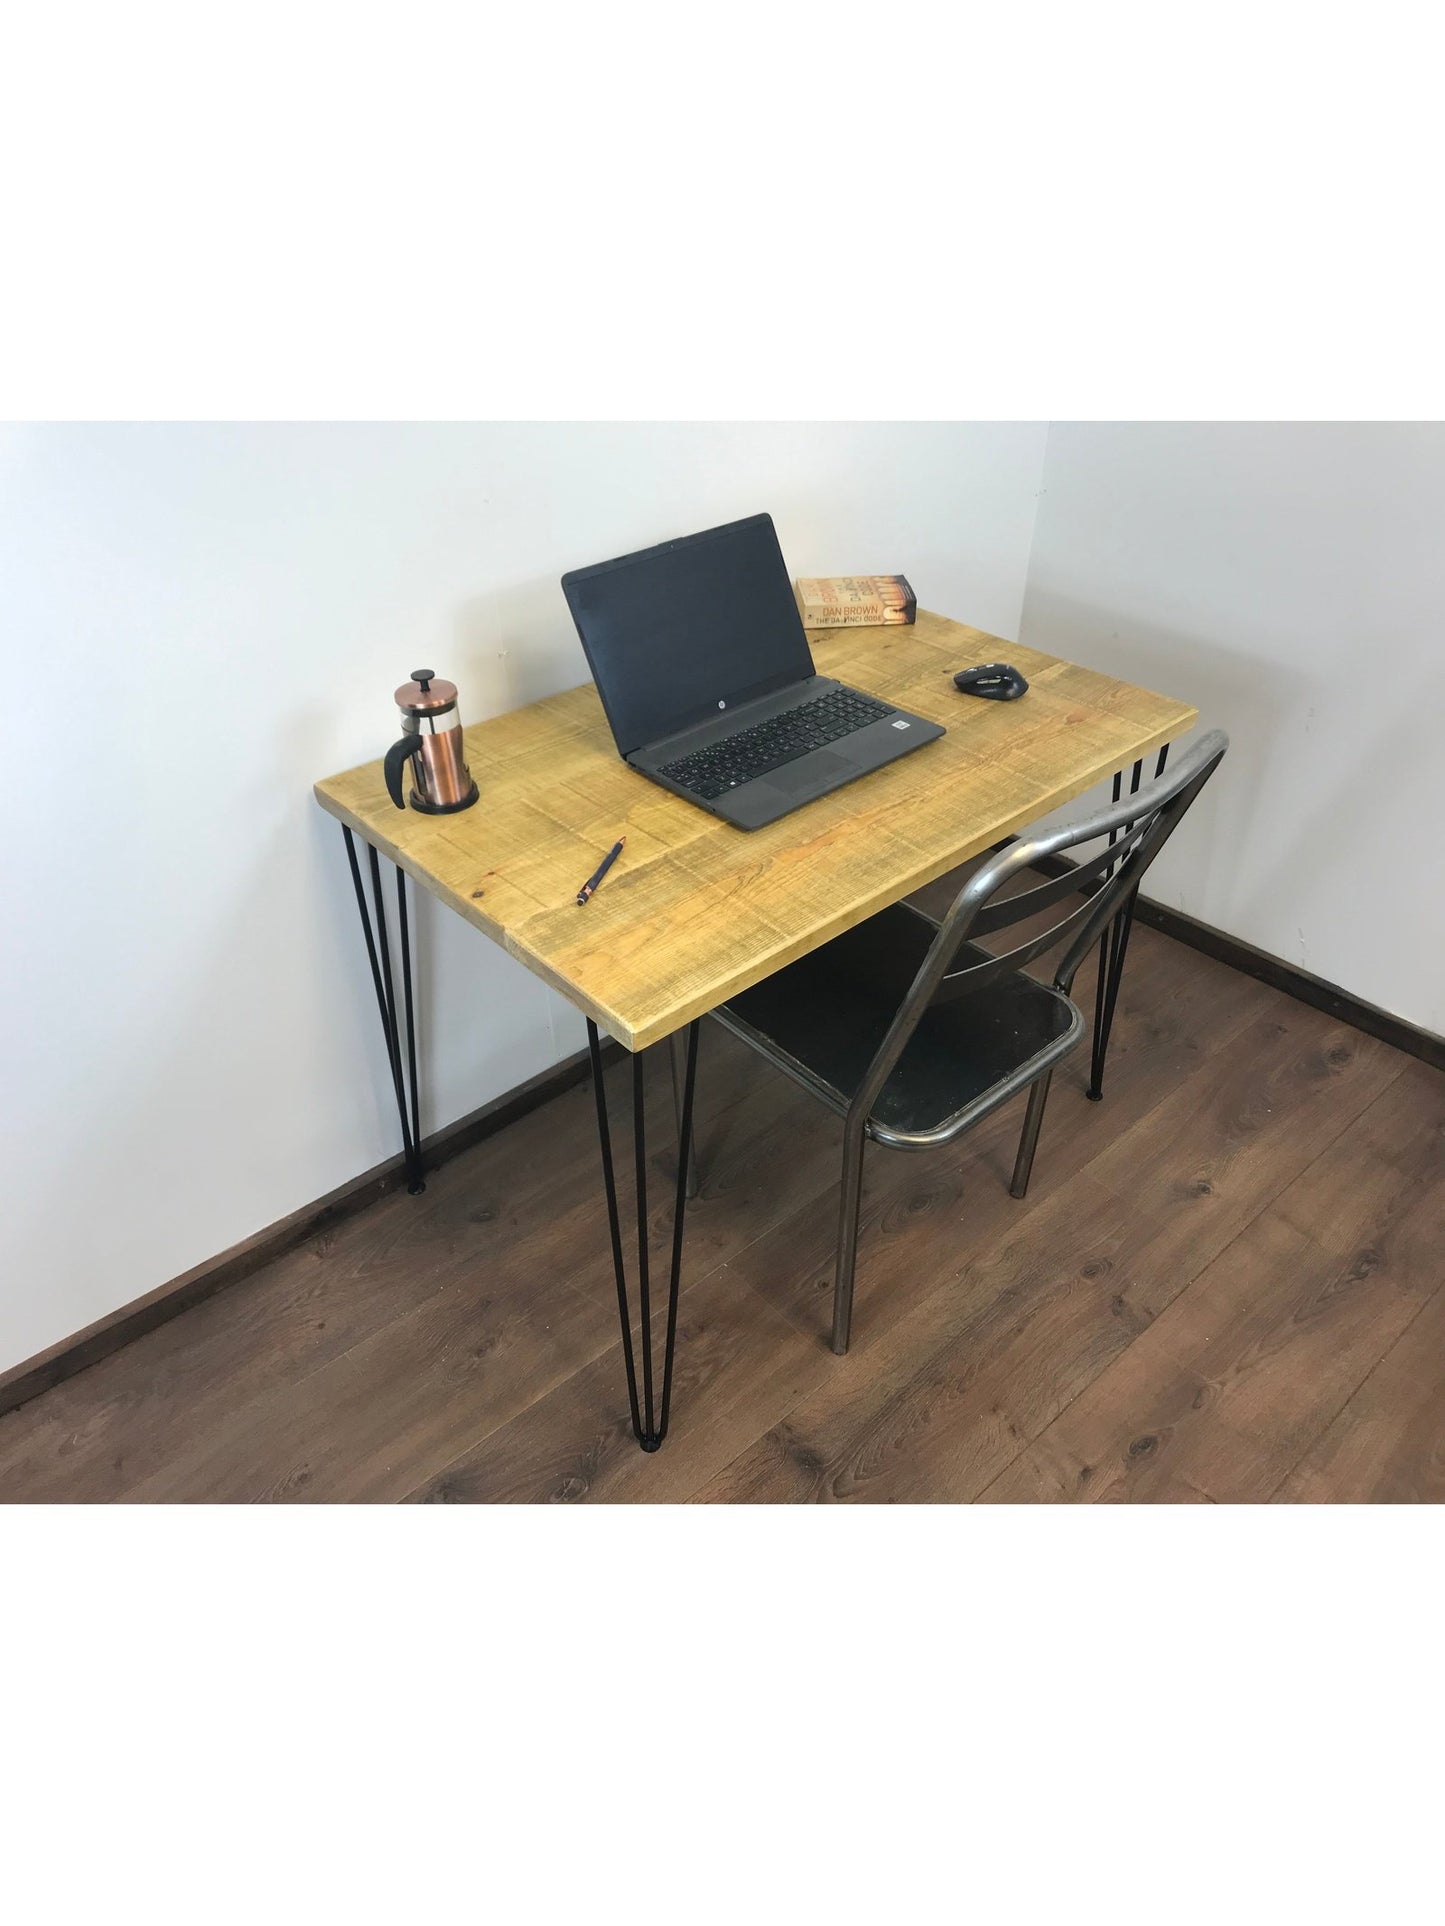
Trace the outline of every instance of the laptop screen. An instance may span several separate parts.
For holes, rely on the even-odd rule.
[[[763,514],[564,575],[562,585],[618,747],[623,755],[692,727],[749,698],[766,694],[815,674],[813,663],[771,517]]]

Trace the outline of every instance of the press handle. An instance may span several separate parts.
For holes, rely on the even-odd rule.
[[[398,809],[405,809],[406,804],[403,792],[404,766],[409,758],[420,753],[423,745],[420,734],[404,734],[387,752],[384,763],[384,772],[387,789],[393,802]]]

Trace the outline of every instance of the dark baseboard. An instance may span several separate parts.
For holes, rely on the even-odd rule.
[[[45,1352],[0,1375],[0,1414],[21,1404],[334,1225],[356,1214],[405,1182],[399,1156],[110,1315]],[[1139,897],[1136,920],[1437,1068],[1445,1071],[1445,1040],[1373,1005],[1330,983],[1181,912]],[[432,1170],[588,1077],[588,1056],[581,1052],[504,1095],[427,1140],[422,1153],[427,1168]],[[1065,857],[1037,866],[1053,875],[1074,867]],[[611,1041],[602,1046],[609,1061],[622,1053]]]
[[[1428,1064],[1445,1071],[1445,1039],[1373,1005],[1334,984],[1178,911],[1140,897],[1136,907],[1136,920],[1210,956]]]
[[[247,1239],[164,1284],[0,1376],[0,1414],[17,1407],[326,1230],[364,1210],[406,1182],[400,1154]],[[427,1139],[422,1148],[423,1165],[428,1173],[585,1079],[590,1075],[588,1053],[581,1052],[509,1091]],[[603,1043],[604,1061],[622,1056],[621,1047],[610,1040]]]
[[[1321,978],[1179,911],[1140,896],[1136,901],[1136,922],[1156,929],[1170,937],[1435,1067],[1445,1071],[1445,1039],[1386,1011]],[[1050,877],[1066,874],[1078,865],[1067,856],[1052,856],[1031,866]]]

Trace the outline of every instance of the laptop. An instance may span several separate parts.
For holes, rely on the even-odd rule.
[[[943,736],[945,729],[874,696],[817,674],[771,517],[761,514],[563,575],[562,585],[619,752],[632,768],[685,799],[745,830],[758,828]]]

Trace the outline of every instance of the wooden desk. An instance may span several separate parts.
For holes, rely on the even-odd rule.
[[[652,784],[619,759],[591,683],[466,729],[467,759],[481,795],[473,809],[440,818],[394,808],[378,760],[316,784],[318,802],[343,825],[384,1028],[413,1190],[421,1186],[409,933],[403,875],[396,877],[402,990],[394,985],[377,851],[574,1002],[587,1015],[634,1427],[644,1448],[655,1449],[665,1431],[673,1329],[670,1316],[660,1429],[653,1424],[645,1237],[640,1249],[646,1424],[639,1417],[607,1116],[601,1093],[597,1025],[632,1052],[640,1217],[644,1222],[645,1132],[638,1051],[687,1028],[690,1066],[695,1060],[696,1020],[763,978],[1125,768],[1166,746],[1196,722],[1193,707],[920,610],[913,626],[837,631],[810,637],[818,670],[947,726],[947,736],[757,832],[741,832]],[[1031,685],[1027,697],[1008,704],[962,697],[951,684],[957,668],[1002,658],[1021,668]],[[679,1115],[681,1142],[670,1305],[675,1313],[692,1080]],[[579,909],[574,897],[603,854],[623,834],[628,845],[591,902]],[[369,844],[374,933],[352,836]],[[1108,1025],[1096,1025],[1095,1086]]]
[[[1191,728],[1197,711],[1184,704],[922,611],[909,628],[838,631],[811,638],[818,669],[947,726],[947,737],[757,832],[741,832],[652,784],[620,761],[591,683],[466,730],[467,758],[482,797],[471,810],[443,818],[397,811],[386,794],[380,759],[315,785],[320,804],[582,1009],[629,1051],[642,1049]],[[1014,662],[1031,682],[1028,697],[1010,705],[962,697],[951,684],[956,668],[998,658]],[[628,846],[591,902],[579,910],[574,895],[607,849],[623,834]]]

